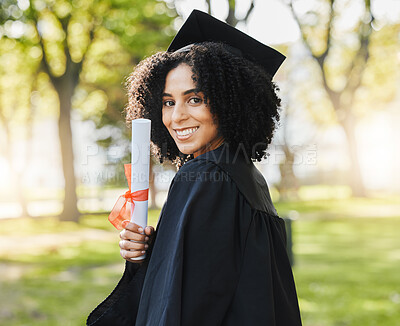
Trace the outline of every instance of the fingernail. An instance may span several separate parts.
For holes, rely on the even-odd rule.
[[[127,220],[123,221],[121,225],[122,225],[123,228],[127,228],[125,227],[130,223],[128,222],[130,221]]]
[[[145,237],[145,241],[148,241],[149,239],[149,237]]]
[[[146,250],[148,247],[147,243],[145,246]]]
[[[143,254],[147,252],[146,251],[142,251]]]

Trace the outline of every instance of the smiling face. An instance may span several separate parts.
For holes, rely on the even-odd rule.
[[[205,98],[203,93],[197,89],[192,77],[193,73],[190,67],[186,64],[181,64],[169,72],[166,78],[165,87],[163,95],[162,121],[165,126],[174,140],[181,153],[188,154],[192,154],[196,157],[206,152],[217,148],[222,144],[223,138],[218,135],[218,130],[208,106],[205,102]]]

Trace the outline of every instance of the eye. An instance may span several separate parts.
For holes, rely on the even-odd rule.
[[[192,104],[199,104],[203,102],[202,98],[198,97],[192,97],[191,99],[190,97],[189,103]]]
[[[163,106],[168,107],[170,107],[174,105],[174,101],[170,100],[167,100],[163,101]]]

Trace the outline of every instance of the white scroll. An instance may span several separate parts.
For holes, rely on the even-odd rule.
[[[132,147],[131,170],[131,192],[133,193],[140,190],[145,190],[149,188],[150,149],[150,143],[151,121],[148,119],[136,119],[132,121]],[[140,225],[143,229],[147,226],[148,210],[148,200],[144,201],[134,201],[134,208],[131,215],[131,222]],[[145,255],[135,258],[131,258],[134,260],[141,260],[146,256]]]

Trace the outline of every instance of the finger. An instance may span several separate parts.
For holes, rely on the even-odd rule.
[[[154,232],[154,228],[151,226],[147,226],[145,229],[145,234],[149,236],[151,236]]]
[[[126,250],[146,250],[148,247],[148,245],[144,243],[135,242],[126,240],[121,240],[119,243],[120,248]]]
[[[146,235],[133,232],[126,229],[125,229],[120,232],[120,238],[123,240],[132,240],[144,242],[148,240],[145,239],[147,238]]]
[[[126,224],[125,229],[130,231],[138,233],[142,233],[143,232],[143,228],[139,225],[132,222],[128,222],[130,223]]]
[[[133,251],[129,251],[121,249],[120,252],[121,257],[127,260],[131,258],[136,258],[144,255],[147,252],[138,250]]]

